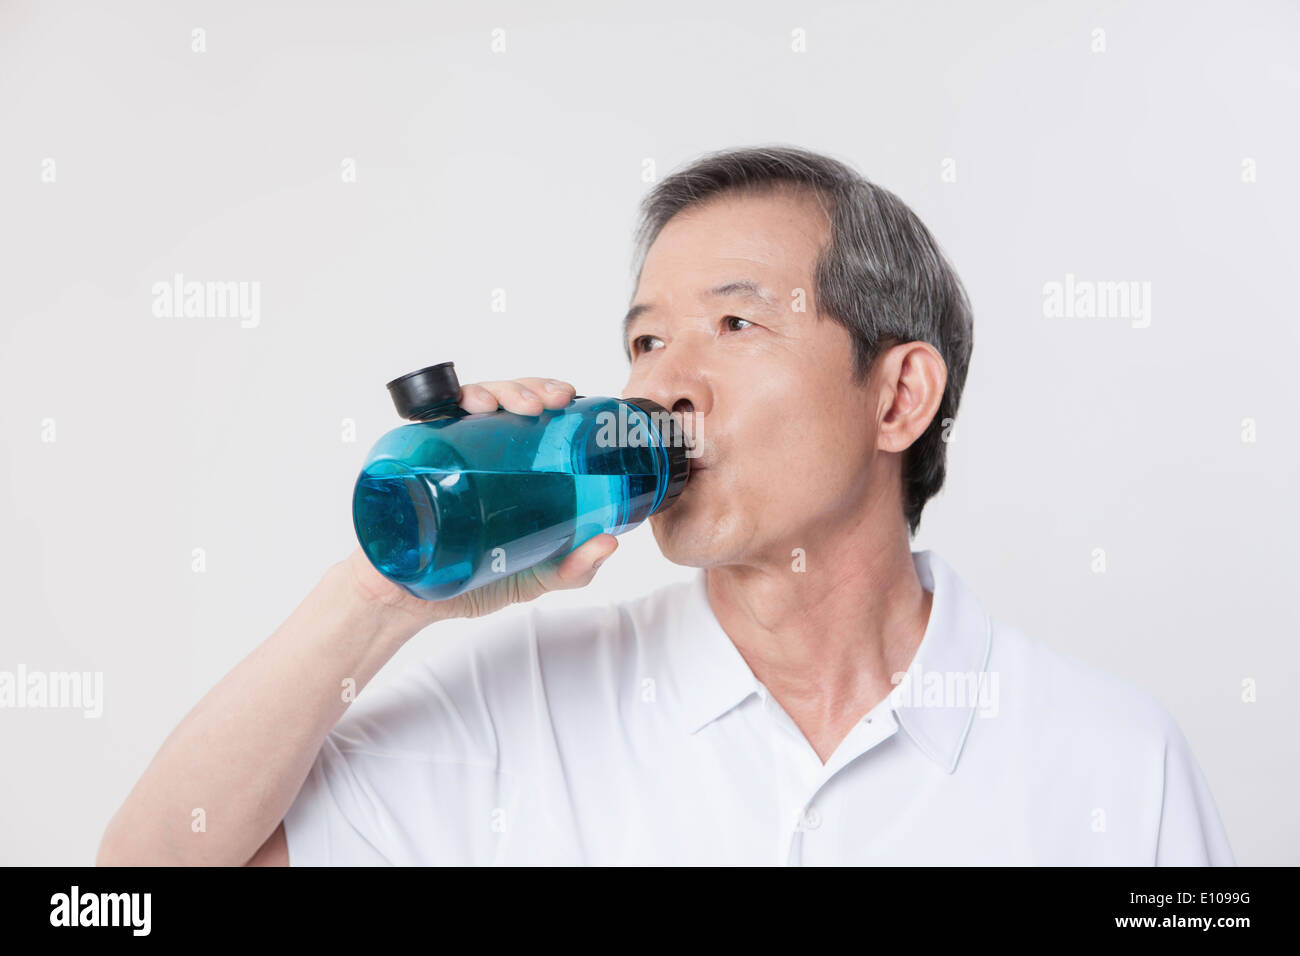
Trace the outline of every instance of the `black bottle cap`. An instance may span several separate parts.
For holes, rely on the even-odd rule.
[[[681,425],[663,406],[652,400],[644,398],[629,398],[623,400],[636,406],[650,415],[652,423],[658,423],[661,441],[669,460],[669,479],[665,495],[655,513],[663,510],[672,504],[683,491],[689,478],[690,461],[687,456],[688,446]]]
[[[460,395],[460,387],[453,363],[449,361],[417,370],[390,381],[386,386],[400,416],[415,421],[423,421],[454,414]]]

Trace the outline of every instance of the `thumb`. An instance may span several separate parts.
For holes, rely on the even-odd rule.
[[[614,535],[603,533],[590,539],[564,557],[554,570],[554,580],[549,584],[552,589],[569,589],[583,587],[592,581],[598,568],[618,547],[618,540]]]

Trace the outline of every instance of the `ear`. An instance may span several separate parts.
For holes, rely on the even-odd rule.
[[[877,361],[879,397],[877,436],[877,448],[887,452],[903,452],[923,434],[937,413],[946,386],[947,366],[935,348],[924,342],[915,341],[894,346],[881,355]]]

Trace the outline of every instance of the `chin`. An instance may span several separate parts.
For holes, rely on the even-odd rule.
[[[675,515],[671,512],[678,510],[675,504],[669,511],[649,519],[658,546],[666,559],[677,565],[701,568],[711,567],[725,562],[728,545],[725,522],[708,519],[704,516],[690,513],[685,509]]]

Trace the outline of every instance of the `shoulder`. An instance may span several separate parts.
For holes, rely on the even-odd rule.
[[[1174,718],[1155,696],[1133,682],[1052,647],[1015,626],[994,619],[988,670],[997,675],[1001,698],[1015,716],[1050,730],[1071,734],[1075,740],[1095,739],[1109,747],[1139,749],[1159,748],[1180,737]]]
[[[1005,720],[994,720],[985,739],[1009,764],[1020,761],[1041,793],[1043,805],[1064,807],[1063,833],[1080,814],[1088,815],[1093,831],[1106,832],[1110,839],[1088,846],[1109,848],[1108,861],[1195,865],[1232,863],[1233,856],[1207,782],[1177,721],[1156,697],[1133,682],[1053,648],[1016,627],[995,621],[988,670],[1000,687],[995,699]]]

